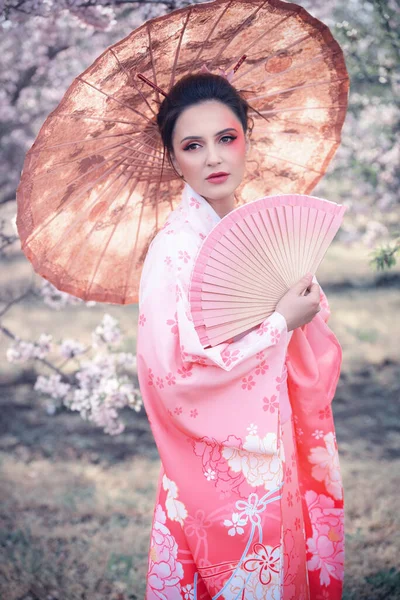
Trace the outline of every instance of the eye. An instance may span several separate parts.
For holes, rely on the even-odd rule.
[[[235,141],[237,136],[233,135],[223,135],[220,141],[225,140],[229,140],[226,142],[222,142],[225,144]],[[190,144],[188,144],[184,150],[192,150],[193,148],[193,146],[197,146],[201,145],[196,143],[198,142],[193,142]]]
[[[192,146],[199,145],[195,143],[193,143],[189,144],[186,148],[185,146],[184,151],[190,150]]]
[[[221,139],[226,139],[226,138],[230,140],[235,140],[236,138],[236,136],[226,135],[228,136],[224,136],[220,139],[223,140]]]

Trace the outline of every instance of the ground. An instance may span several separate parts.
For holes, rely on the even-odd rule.
[[[44,400],[33,391],[34,374],[28,365],[23,372],[6,361],[5,352],[10,342],[3,336],[0,340],[0,385],[1,409],[0,468],[0,600],[142,600],[144,596],[148,544],[159,468],[159,458],[145,414],[127,410],[122,414],[128,426],[123,434],[112,438],[74,413],[62,411],[52,416],[46,414]],[[346,562],[343,600],[394,600],[400,597],[399,543],[400,383],[399,341],[400,267],[384,275],[375,273],[368,265],[368,252],[361,247],[349,248],[333,243],[316,275],[330,302],[332,313],[329,324],[343,347],[343,366],[333,405],[345,495]],[[34,338],[43,332],[52,333],[55,338],[75,337],[85,342],[106,311],[119,319],[126,336],[123,350],[135,351],[137,306],[98,305],[92,309],[71,307],[61,312],[52,311],[39,301],[31,300],[14,306],[3,320],[3,324],[20,335]],[[12,287],[21,289],[31,275],[30,264],[22,256],[1,266],[0,289]]]

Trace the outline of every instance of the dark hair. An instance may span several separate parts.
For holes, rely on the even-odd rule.
[[[164,147],[164,157],[166,154],[173,169],[171,154],[173,150],[172,137],[176,122],[183,110],[190,106],[209,100],[217,100],[229,107],[235,113],[242,125],[245,134],[249,128],[250,134],[253,126],[252,118],[248,116],[249,104],[224,76],[211,73],[198,73],[185,75],[173,86],[161,103],[157,117],[157,123]]]

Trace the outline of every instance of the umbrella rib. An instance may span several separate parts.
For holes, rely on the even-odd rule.
[[[257,111],[261,114],[275,114],[285,112],[299,111],[308,110],[323,110],[321,109],[327,110],[325,109],[332,110],[337,110],[341,109],[346,108],[346,105],[336,105],[338,106],[334,106],[304,107],[296,107],[286,108],[273,110]]]
[[[277,72],[279,73],[270,74],[264,79],[258,82],[253,82],[257,85],[261,85],[263,83],[267,83],[274,79],[287,74],[294,70],[301,70],[304,66],[309,65],[315,62],[319,62],[325,58],[323,54],[318,54],[317,56],[304,62],[300,65],[296,64],[293,65],[283,71]],[[272,57],[276,55],[276,53],[268,57],[264,60],[258,63],[246,71],[246,75],[248,73],[262,64],[267,60]],[[240,73],[236,80],[231,82],[236,86],[237,81],[242,77],[244,73]],[[339,51],[330,53],[330,58],[341,52]],[[241,90],[237,87],[238,91]]]
[[[150,152],[144,151],[139,149],[140,146],[147,146],[147,145],[144,141],[140,140],[138,140],[129,136],[128,136],[130,140],[129,142],[124,142],[123,146],[124,145],[129,143],[130,147],[131,148],[132,148],[138,153],[142,154],[147,157],[151,156],[158,160],[159,162],[163,160],[162,159],[161,156],[157,156],[156,157],[155,152],[160,152],[158,149],[152,146],[148,146],[149,147],[151,148],[152,152]]]
[[[255,96],[245,99],[249,101],[254,100],[258,100],[262,98],[272,97],[281,95],[290,91],[304,89],[312,87],[316,87],[329,84],[338,83],[342,81],[347,81],[346,77],[333,80],[323,80],[323,81],[294,86],[276,91],[277,92],[270,92],[259,96]]]
[[[71,118],[75,118],[92,120],[104,122],[120,123],[122,124],[135,125],[135,121],[126,121],[121,119],[113,118],[108,118],[83,114],[65,113],[58,113],[53,117],[57,117],[61,116]],[[50,114],[49,118],[52,116]]]
[[[36,178],[40,180],[44,178],[49,174],[57,170],[58,168],[75,163],[89,157],[97,155],[102,154],[106,151],[117,147],[121,147],[125,148],[130,149],[128,145],[130,141],[99,148],[97,152],[91,152],[88,154],[80,155],[74,159],[55,164],[50,168],[44,173]],[[129,163],[133,166],[140,166],[145,167],[147,166],[145,161],[133,160]],[[136,148],[134,152],[142,154],[147,157],[154,156],[150,153],[144,152]],[[163,160],[159,157],[155,156],[153,157],[160,162]]]
[[[59,239],[56,243],[46,255],[46,258],[49,259],[53,253],[69,234],[70,234],[71,230],[75,229],[81,222],[85,220],[92,209],[109,190],[120,177],[122,177],[127,170],[127,168],[122,171],[116,175],[116,177],[108,182],[106,186],[92,202],[90,205],[77,213],[78,216],[63,233]],[[82,250],[82,246],[81,246],[77,256],[79,256]],[[92,233],[90,231],[89,235]],[[62,278],[60,284],[63,280]],[[73,256],[76,258],[76,255]],[[96,222],[94,226],[96,226]]]
[[[321,134],[319,135],[312,135],[309,133],[298,132],[278,130],[272,130],[267,127],[263,128],[261,127],[257,127],[257,132],[261,132],[264,131],[269,134],[280,135],[299,135],[303,138],[308,138],[326,141],[333,142],[337,143],[341,139],[328,138]],[[285,125],[291,122],[286,121],[285,120]]]
[[[146,21],[146,28],[148,36],[149,45],[150,59],[153,75],[153,83],[155,83],[158,87],[156,71],[155,69],[153,53],[151,36],[150,29],[150,23]],[[157,98],[157,102],[161,104],[160,97],[158,90],[155,87],[154,91]]]
[[[286,51],[300,44],[304,41],[310,38],[311,36],[310,34],[306,34],[293,42],[289,45],[271,54],[254,64],[246,70],[243,70],[235,80],[234,82],[232,81],[233,84],[236,85],[237,81],[242,77],[246,75],[255,69],[258,68],[272,58],[273,58],[281,53]],[[289,71],[289,69],[284,71],[285,73]]]
[[[244,53],[248,54],[251,48],[255,45],[262,39],[266,36],[273,30],[280,26],[284,22],[288,19],[293,15],[290,13],[285,16],[268,30],[263,32],[248,46],[237,56],[233,64],[237,64],[236,63]],[[232,78],[232,84],[235,85],[237,79]],[[237,75],[235,73],[234,77]]]
[[[240,32],[243,28],[247,26],[248,22],[252,21],[257,13],[268,3],[267,0],[264,1],[260,6],[256,8],[256,10],[243,21],[236,30],[229,38],[225,44],[216,55],[212,58],[211,62],[208,66],[209,70],[211,67],[211,65],[217,61],[226,49],[232,42]],[[245,53],[244,50],[241,54]]]
[[[102,249],[97,261],[97,263],[93,272],[90,284],[86,290],[86,296],[90,293],[94,280],[104,255],[118,226],[120,225],[122,218],[125,214],[126,208],[129,202],[130,196],[133,190],[128,195],[126,200],[120,212],[119,217],[111,231],[106,244]],[[129,180],[129,176],[122,184],[117,193],[115,197],[120,193]],[[137,186],[138,180],[137,178],[135,181],[135,187]],[[91,233],[94,229],[94,226],[91,231]]]
[[[134,260],[136,253],[140,231],[140,227],[142,220],[145,202],[150,185],[150,181],[147,181],[145,190],[143,193],[140,213],[136,230],[136,236],[134,245],[130,254],[127,270],[127,274],[125,283],[124,288],[124,298],[125,298],[127,291],[128,286],[128,282],[132,279],[131,275],[134,263]]]
[[[97,152],[91,152],[88,154],[82,154],[75,158],[70,160],[58,163],[53,164],[52,167],[46,170],[46,174],[39,177],[42,177],[56,170],[61,167],[75,163],[90,157],[98,155],[101,153],[103,154],[105,151],[110,150],[117,147],[124,146],[122,142],[121,144],[114,144],[111,146],[106,146],[98,149]]]
[[[176,69],[177,62],[179,57],[183,36],[185,31],[191,14],[193,9],[190,7],[187,12],[186,20],[184,24],[180,33],[178,44],[175,54],[174,62],[172,68],[169,86],[169,89],[171,89],[174,81]]]
[[[131,75],[131,74],[122,64],[112,48],[108,48],[114,57],[117,63],[120,68],[125,74],[131,86],[135,88],[137,92],[141,97],[143,102],[147,105],[149,109],[153,114],[155,116],[157,115],[156,114],[144,95],[139,89],[135,80]]]
[[[139,153],[143,154],[146,156],[154,156],[159,162],[163,162],[161,156],[157,156],[153,153],[156,151],[160,152],[158,149],[148,145],[152,150],[152,152],[146,152],[135,147],[135,151]],[[137,145],[138,143],[142,145],[146,145],[147,146],[142,140],[138,140],[131,138],[132,142]]]
[[[147,182],[147,186],[142,198],[142,200],[140,212],[137,225],[135,243],[132,250],[129,267],[129,273],[127,274],[127,278],[129,274],[129,280],[130,278],[130,270],[132,269],[134,257],[135,255],[138,243],[140,228],[142,221],[143,214],[147,191],[149,188],[149,182]],[[125,290],[127,289],[127,281],[126,283]]]
[[[318,174],[322,174],[323,176],[323,173],[317,170],[295,162],[280,156],[275,156],[268,153],[266,153],[262,155],[264,156],[278,160],[289,164],[295,166],[299,167],[307,171],[310,171]]]
[[[107,93],[96,86],[90,83],[78,75],[77,79],[82,82],[91,87],[108,98],[119,104],[119,105],[124,107],[133,112],[140,117],[147,121],[150,121],[150,118],[143,114],[138,111],[132,107],[119,100],[112,95]]]
[[[254,81],[255,86],[271,82],[273,80],[287,74],[294,70],[299,70],[308,65],[312,64],[312,63],[321,61],[324,57],[321,53],[315,57],[302,63],[300,66],[296,64],[284,70],[274,74],[269,74],[266,78],[259,81]],[[241,91],[238,87],[237,90]]]
[[[210,38],[220,21],[223,17],[232,4],[234,0],[230,0],[221,13],[212,27],[209,33],[206,38],[202,44],[196,57],[193,61],[193,65],[195,65],[199,59],[203,51],[206,44]]]
[[[117,152],[116,153],[110,157],[106,159],[104,156],[104,160],[100,162],[95,165],[90,169],[79,175],[74,179],[69,182],[69,186],[77,181],[78,181],[92,172],[98,168],[114,158],[118,159],[121,153]],[[41,180],[47,177],[47,172],[35,177],[36,181]],[[124,161],[125,157],[123,157]]]
[[[60,208],[46,221],[37,227],[33,234],[25,241],[24,247],[29,243],[36,238],[38,234],[54,220],[64,209],[65,201]],[[97,184],[102,179],[107,176],[120,165],[122,164],[124,159],[123,159],[111,167],[100,176],[96,181]],[[92,182],[89,182],[83,189],[80,194],[73,199],[73,203],[80,199],[87,191],[92,185]],[[60,195],[56,193],[46,199],[47,203],[52,199]],[[71,202],[70,206],[73,204]]]
[[[33,150],[29,151],[33,154],[43,152],[48,150],[52,150],[56,148],[60,148],[65,146],[74,145],[80,143],[92,142],[96,142],[99,140],[107,139],[112,137],[116,137],[129,136],[130,133],[135,133],[134,129],[132,132],[128,132],[116,134],[112,134],[98,137],[94,138],[88,138],[55,144],[51,146],[46,146],[46,147]]]

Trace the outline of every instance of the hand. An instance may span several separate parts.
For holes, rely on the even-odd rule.
[[[276,306],[276,311],[283,315],[286,319],[288,332],[309,322],[314,318],[315,314],[321,310],[320,301],[320,286],[316,283],[312,283],[312,274],[308,274],[303,277],[290,288],[279,301]]]

